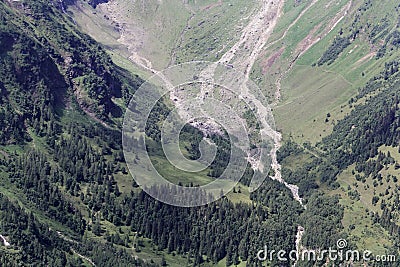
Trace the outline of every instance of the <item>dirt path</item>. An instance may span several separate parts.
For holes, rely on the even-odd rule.
[[[80,254],[73,249],[72,248],[72,252],[76,254],[76,255],[90,263],[92,266],[96,266],[94,262],[90,259]]]
[[[57,231],[56,232],[58,235],[60,237],[64,240],[71,243],[79,244],[79,242],[66,237],[67,236],[64,236],[61,232]]]
[[[0,235],[0,237],[3,241],[5,247],[7,247],[11,245],[6,239],[3,235]]]
[[[79,257],[87,261],[87,262],[93,266],[96,266],[94,262],[89,258],[85,256],[82,255],[75,250],[73,249],[70,250]],[[71,239],[62,234],[60,231],[56,231],[57,235],[62,239],[70,243],[79,244],[80,244],[79,242]],[[53,231],[50,227],[49,230],[49,231]]]
[[[73,83],[74,89],[75,87],[74,94],[75,96],[79,106],[88,116],[97,122],[101,124],[105,127],[109,129],[114,129],[105,122],[97,117],[89,108],[85,107],[81,100],[83,98],[81,93],[81,89],[77,85]]]
[[[74,18],[65,10],[64,1],[65,0],[58,0],[60,4],[60,8],[63,13],[70,18],[75,25],[77,25],[77,24]]]

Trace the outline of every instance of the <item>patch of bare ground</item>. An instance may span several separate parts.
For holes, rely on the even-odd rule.
[[[102,125],[107,128],[112,129],[112,127],[105,122],[98,118],[83,101],[83,96],[81,90],[78,86],[74,85],[74,95],[80,108],[91,118]]]
[[[6,152],[2,150],[0,150],[0,154],[2,154],[7,160],[9,158],[9,154]]]
[[[376,51],[373,51],[369,53],[355,62],[354,65],[353,69],[357,68],[358,67],[364,63],[368,61],[374,57],[376,55]]]
[[[203,11],[205,10],[209,10],[211,9],[222,5],[223,1],[221,0],[220,0],[216,3],[210,4],[200,9]]]
[[[352,2],[351,0],[350,2],[343,7],[338,14],[331,19],[326,25],[323,31],[320,33],[316,35],[314,34],[321,28],[321,24],[318,25],[312,29],[305,39],[302,40],[298,45],[295,51],[295,54],[298,59],[301,56],[306,52],[313,46],[326,36],[333,31],[336,26],[341,22],[348,13],[349,9],[351,8]]]
[[[317,42],[322,38],[319,36],[317,36],[316,38],[315,33],[321,28],[322,24],[321,22],[320,24],[316,25],[302,41],[297,45],[295,54],[300,56],[306,52],[308,50]]]
[[[274,64],[281,56],[285,49],[285,47],[282,47],[267,58],[261,62],[262,72],[263,75],[265,75]]]
[[[6,239],[3,235],[0,235],[0,239],[2,239],[4,244],[4,246],[6,246],[7,247],[11,245]]]

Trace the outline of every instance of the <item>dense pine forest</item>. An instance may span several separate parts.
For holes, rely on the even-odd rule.
[[[355,107],[349,115],[335,125],[333,133],[326,137],[310,151],[288,139],[278,153],[279,162],[284,162],[295,155],[310,157],[308,164],[283,168],[282,172],[288,182],[298,184],[306,209],[293,199],[291,192],[280,182],[267,179],[260,189],[250,194],[247,202],[235,202],[227,197],[203,207],[193,208],[173,207],[154,200],[140,189],[128,172],[122,151],[121,121],[127,104],[135,90],[143,83],[142,79],[115,65],[103,47],[78,30],[70,17],[64,12],[64,3],[57,1],[7,1],[0,2],[0,233],[11,244],[5,247],[0,241],[0,266],[140,266],[167,266],[166,257],[179,257],[185,266],[209,266],[225,260],[226,266],[237,265],[245,260],[247,266],[261,266],[262,262],[257,260],[256,253],[266,245],[272,250],[294,250],[298,225],[305,227],[303,245],[312,249],[335,246],[338,239],[346,235],[342,224],[343,208],[339,203],[339,197],[323,193],[322,188],[338,188],[337,176],[354,163],[360,181],[369,177],[379,182],[387,177],[379,177],[379,171],[387,165],[399,164],[390,155],[379,152],[381,145],[397,147],[400,141],[400,115],[399,104],[400,84],[399,60],[388,62],[380,73],[359,90],[358,96],[351,101]],[[370,217],[389,232],[395,245],[387,249],[397,254],[400,242],[399,211],[399,193],[393,195],[392,202],[381,205],[382,214],[371,212]],[[225,139],[214,136],[215,141],[222,147],[208,175],[216,178],[226,166],[229,145]],[[317,65],[330,64],[348,44],[348,37],[335,39],[330,50],[323,55]],[[194,158],[198,157],[198,144],[202,134],[189,126],[184,130],[189,151]],[[157,121],[168,108],[161,104],[153,128],[147,129],[148,138],[157,143],[160,139]],[[398,47],[398,35],[394,34],[387,41],[387,46]],[[270,266],[291,266],[294,262],[269,262]],[[141,252],[158,254],[158,259],[150,260]],[[299,262],[299,266],[314,266],[312,262]],[[248,174],[240,184],[245,187],[249,181]],[[90,1],[93,6],[102,1]],[[398,266],[396,262],[383,266]],[[364,103],[357,102],[367,97]]]

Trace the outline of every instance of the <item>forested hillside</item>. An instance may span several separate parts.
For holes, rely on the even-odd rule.
[[[122,149],[121,121],[128,101],[143,81],[139,76],[114,64],[106,47],[96,42],[78,28],[62,1],[29,0],[15,1],[5,0],[0,5],[0,266],[246,266],[261,266],[267,263],[257,260],[257,252],[267,246],[269,250],[295,250],[299,225],[305,229],[300,245],[304,248],[315,249],[335,247],[338,239],[347,238],[350,247],[362,249],[374,247],[398,256],[400,239],[398,181],[400,158],[399,62],[398,31],[389,34],[375,58],[385,62],[377,72],[347,103],[348,114],[335,121],[332,132],[315,144],[298,142],[290,136],[286,137],[277,158],[282,165],[282,175],[287,182],[298,185],[304,206],[294,199],[291,191],[278,181],[267,179],[257,191],[249,193],[247,187],[252,170],[248,168],[246,175],[232,192],[218,201],[202,207],[191,208],[175,207],[156,201],[140,189],[128,171]],[[153,159],[166,169],[165,158],[160,152],[160,123],[166,116],[169,106],[161,102],[151,118],[152,124],[146,129]],[[334,37],[313,63],[315,67],[336,64],[339,57],[348,46],[352,36]],[[218,176],[226,166],[230,143],[219,135],[212,139],[222,147],[211,167],[195,177],[208,181]],[[183,131],[184,148],[190,157],[197,158],[202,132],[188,125]],[[196,187],[177,171],[172,177],[178,182]],[[294,262],[274,260],[267,266],[292,266]],[[371,262],[368,266],[398,266],[398,262]],[[323,262],[297,262],[297,266],[320,266]],[[107,1],[86,1],[93,7]],[[349,264],[339,260],[330,264]],[[332,118],[326,114],[327,124]],[[64,1],[73,4],[77,1]]]
[[[70,172],[82,171],[83,157],[101,166],[107,163],[99,158],[103,154],[93,151],[85,153],[91,148],[81,136],[86,134],[92,137],[99,135],[96,146],[105,144],[104,150],[111,150],[115,141],[114,136],[119,134],[93,122],[90,127],[77,129],[72,123],[76,116],[99,122],[104,125],[118,125],[118,119],[122,114],[121,107],[114,103],[114,99],[129,99],[130,92],[141,83],[140,79],[124,72],[114,65],[101,47],[87,36],[75,30],[73,24],[61,12],[58,2],[36,1],[7,1],[0,4],[1,38],[1,65],[0,69],[1,107],[0,117],[1,131],[1,216],[0,231],[9,242],[10,246],[1,248],[1,266],[33,265],[38,266],[77,266],[84,263],[78,253],[82,253],[97,262],[102,262],[106,265],[124,266],[138,262],[127,254],[99,241],[83,239],[83,235],[88,225],[73,196],[79,196],[79,183],[83,174],[74,173],[75,178],[69,178]],[[62,230],[81,241],[79,244],[63,237],[57,230]],[[72,153],[79,151],[79,156],[72,161]],[[118,261],[113,257],[116,253],[120,254]],[[104,181],[104,177],[98,175],[97,179]],[[72,147],[70,140],[76,141]],[[85,162],[85,166],[89,167],[89,162]],[[92,172],[95,177],[98,172]]]
[[[294,159],[305,160],[301,157],[307,154],[306,150],[293,142],[287,142],[280,152],[280,160],[289,164],[283,166],[283,173],[290,182],[298,184],[300,188],[300,194],[311,201],[315,191],[335,192],[342,199],[342,203],[346,203],[346,216],[351,216],[358,208],[359,203],[364,203],[363,217],[355,217],[362,220],[358,221],[353,218],[348,222],[343,221],[349,229],[345,230],[354,243],[362,247],[362,240],[357,232],[361,228],[370,229],[369,234],[361,234],[361,238],[380,238],[378,233],[374,233],[374,224],[379,224],[390,233],[388,237],[393,243],[387,249],[393,253],[398,254],[399,235],[398,210],[398,179],[399,159],[397,155],[399,149],[400,135],[399,84],[400,78],[398,70],[393,71],[393,66],[397,66],[398,61],[385,64],[385,69],[359,90],[359,94],[350,103],[355,106],[354,110],[347,116],[336,124],[332,133],[326,137],[315,147],[304,144],[308,151],[312,151],[303,165],[294,166],[288,162]],[[306,232],[304,241],[307,246],[312,246],[316,243],[310,234]],[[366,222],[363,218],[368,218],[369,225],[362,226]],[[362,98],[366,101],[360,104]]]

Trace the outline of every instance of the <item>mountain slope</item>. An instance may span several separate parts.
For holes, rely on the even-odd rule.
[[[102,49],[87,36],[75,30],[67,18],[61,13],[57,2],[37,1],[8,1],[0,3],[1,39],[1,117],[1,172],[1,216],[0,231],[11,248],[1,248],[1,258],[2,266],[32,265],[41,266],[63,266],[67,264],[80,265],[85,255],[97,262],[103,262],[107,265],[125,266],[137,262],[122,251],[117,263],[111,255],[116,253],[117,249],[93,240],[83,240],[79,244],[62,237],[55,229],[67,232],[76,239],[84,233],[87,223],[71,195],[66,194],[72,180],[68,176],[68,171],[59,169],[64,164],[52,157],[57,149],[64,146],[58,143],[61,132],[66,134],[67,121],[75,116],[95,120],[112,125],[117,123],[121,113],[120,108],[113,102],[115,98],[121,98],[142,81],[121,70],[113,64]],[[103,140],[111,136],[112,130],[104,138],[105,129],[92,123],[91,129],[100,129]],[[112,142],[107,140],[107,148]],[[59,184],[60,178],[65,180]],[[104,254],[97,253],[100,249]]]
[[[318,190],[330,195],[338,195],[344,208],[343,219],[339,224],[352,242],[360,248],[383,252],[390,248],[397,254],[396,238],[384,232],[384,227],[395,233],[398,223],[390,224],[396,213],[391,203],[396,206],[396,193],[398,172],[396,168],[399,158],[395,152],[398,148],[398,124],[397,79],[399,53],[397,40],[399,9],[397,1],[316,1],[285,1],[277,23],[271,36],[263,47],[250,75],[271,99],[277,124],[283,135],[284,144],[278,156],[282,165],[282,178],[288,182],[299,185],[300,196],[304,197],[306,203]],[[164,47],[164,59],[171,64],[200,59],[216,61],[245,33],[244,28],[259,10],[252,1],[244,7],[234,1],[188,2],[182,12],[191,14],[183,28],[182,22],[174,24],[158,20],[157,30],[141,25],[144,20],[139,10],[152,8],[160,14],[171,6],[161,1],[137,2],[133,5],[126,1],[115,0],[98,6],[95,11],[78,1],[72,11],[82,29],[100,42],[105,40],[96,27],[87,27],[92,21],[96,25],[115,25],[107,28],[107,44],[116,61],[127,66],[129,63],[121,58],[127,58],[137,65],[128,67],[135,72],[152,71],[166,67],[152,58],[152,47],[144,45],[133,48],[126,44],[137,44],[135,33],[146,27],[148,35],[156,35],[161,42],[175,43],[175,47]],[[175,42],[169,41],[177,35],[163,35],[157,34],[164,27],[170,32],[182,32]],[[362,169],[375,163],[380,162],[375,172],[363,173]],[[317,225],[323,225],[321,217],[313,226],[304,221],[308,228],[316,227],[322,236],[324,230]],[[311,235],[306,229],[304,237],[307,245],[314,246]],[[240,13],[236,20],[223,19],[223,15]],[[354,222],[350,220],[355,213],[360,221]],[[367,136],[360,132],[369,129]],[[377,219],[384,212],[384,219]],[[240,68],[240,63],[232,66]],[[336,140],[332,149],[332,140]],[[145,44],[146,38],[140,40]],[[177,29],[170,29],[171,25]]]
[[[386,5],[371,1],[299,1],[273,2],[280,15],[273,32],[266,32],[259,44],[255,32],[261,26],[255,16],[260,10],[256,3],[247,4],[243,1],[109,1],[25,1],[0,2],[1,25],[0,38],[0,109],[0,242],[0,264],[7,266],[91,266],[139,266],[168,265],[172,266],[261,265],[256,253],[266,245],[270,250],[305,248],[316,249],[335,247],[338,239],[346,237],[352,247],[372,250],[374,254],[399,252],[398,198],[399,94],[398,50],[395,1],[387,1]],[[123,156],[120,124],[125,106],[142,80],[132,73],[136,71],[145,77],[167,65],[197,59],[217,60],[243,40],[251,42],[238,47],[233,68],[247,68],[242,62],[257,62],[248,74],[270,94],[279,126],[283,134],[283,145],[277,153],[276,168],[286,182],[297,185],[307,209],[294,199],[291,191],[279,181],[267,179],[258,190],[250,194],[244,181],[224,198],[207,206],[190,209],[170,206],[156,201],[140,190],[128,172]],[[156,151],[156,162],[169,171],[155,147],[159,146],[159,124],[168,112],[168,105],[160,104],[153,118],[154,122],[148,133],[151,149]],[[186,151],[190,157],[198,153],[199,132],[191,128],[184,131]],[[283,262],[275,258],[267,263],[271,266],[292,266],[296,261]],[[176,172],[174,181],[187,183],[192,177]],[[298,266],[321,265],[313,262],[296,262]],[[246,50],[246,44],[255,45],[257,53]],[[104,44],[99,44],[81,31],[85,31]],[[134,35],[145,31],[148,36],[143,39]],[[200,173],[201,179],[210,179],[210,173]],[[66,4],[74,10],[74,18],[66,10]],[[275,13],[266,14],[265,19],[277,18]],[[109,55],[118,65],[126,67],[130,72],[115,65]],[[246,27],[250,22],[257,28]],[[386,266],[397,266],[389,262]]]
[[[295,246],[293,240],[297,227],[294,219],[300,211],[299,206],[291,197],[290,192],[278,182],[268,181],[263,189],[271,197],[267,198],[252,196],[253,202],[262,203],[262,208],[252,204],[249,194],[237,192],[218,202],[205,207],[191,210],[169,206],[155,201],[138,189],[131,176],[127,173],[121,148],[120,113],[130,95],[140,84],[141,80],[114,65],[100,45],[78,30],[58,2],[35,1],[1,2],[2,26],[2,69],[9,70],[2,72],[2,107],[4,116],[2,134],[0,170],[1,216],[0,232],[5,245],[0,247],[1,262],[7,266],[28,265],[42,266],[87,265],[93,263],[97,266],[136,266],[159,265],[166,261],[177,266],[184,264],[212,265],[223,260],[233,263],[254,261],[253,253],[262,242],[261,236],[250,234],[255,231],[270,233],[267,226],[275,225],[277,230],[272,232],[271,247],[284,243],[289,247]],[[230,199],[244,199],[245,203],[233,203]],[[206,217],[208,223],[195,225]],[[200,238],[205,232],[209,232],[208,238]],[[280,199],[280,204],[275,203],[274,199]],[[20,224],[15,218],[22,217]],[[288,221],[284,226],[279,221]],[[245,185],[237,191],[245,190]],[[178,233],[174,238],[171,232]]]

